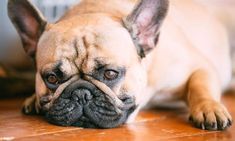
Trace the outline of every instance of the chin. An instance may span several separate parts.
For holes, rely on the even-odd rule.
[[[126,96],[121,98],[122,106],[115,105],[115,101],[110,97],[101,91],[92,84],[87,82],[83,83],[77,83],[73,84],[64,90],[62,94],[54,101],[52,106],[45,112],[45,116],[47,120],[51,123],[62,126],[75,126],[87,128],[113,128],[121,125],[125,123],[130,115],[136,108],[135,102],[134,98]]]

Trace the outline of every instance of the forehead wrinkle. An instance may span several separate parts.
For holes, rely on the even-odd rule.
[[[81,37],[79,37],[75,39],[76,41],[74,42],[76,42],[75,46],[77,54],[77,56],[75,60],[74,59],[74,63],[78,69],[82,67],[81,66],[83,63],[87,53],[86,53],[87,51],[85,50],[87,50],[84,44],[83,38]]]
[[[75,63],[76,58],[80,57],[79,56],[78,52],[79,54],[78,49],[78,44],[77,39],[74,39],[73,44],[74,49],[76,53],[76,55],[74,59],[73,60]]]
[[[86,73],[88,73],[92,71],[96,65],[95,59],[98,55],[98,51],[97,49],[101,48],[97,43],[98,38],[99,38],[97,34],[95,32],[91,31],[92,32],[86,32],[86,34],[82,37],[83,45],[85,46],[86,50],[86,54],[81,65],[82,71]]]
[[[84,35],[82,38],[82,43],[83,41],[84,48],[86,51],[86,52],[83,58],[82,59],[81,66],[80,64],[81,68],[80,66],[81,70],[80,71],[84,72],[82,73],[87,73],[89,72],[91,68],[90,66],[92,62],[91,61],[93,60],[90,60],[91,56],[90,53],[91,47],[93,43],[89,43]]]

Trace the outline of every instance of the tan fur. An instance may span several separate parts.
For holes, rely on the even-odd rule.
[[[114,91],[117,96],[122,87],[129,91],[136,97],[136,104],[143,106],[152,98],[151,104],[158,102],[155,97],[164,97],[166,95],[165,99],[170,99],[185,100],[189,107],[192,119],[200,124],[207,121],[211,123],[216,122],[216,116],[223,122],[224,126],[228,123],[227,119],[231,120],[231,117],[224,106],[220,102],[222,91],[227,85],[230,80],[231,72],[229,49],[227,38],[225,31],[221,24],[212,17],[204,7],[190,0],[170,0],[170,6],[168,15],[162,26],[159,42],[156,48],[142,60],[137,56],[134,44],[128,32],[123,27],[122,19],[130,13],[135,4],[133,1],[125,0],[101,0],[97,1],[91,0],[84,0],[81,4],[71,9],[61,20],[54,24],[48,24],[38,44],[37,57],[36,55],[38,73],[36,77],[37,82],[36,93],[38,97],[45,95],[47,90],[39,73],[43,70],[47,69],[57,61],[62,59],[67,64],[61,67],[71,75],[79,73],[76,67],[88,74],[94,67],[94,58],[98,57],[105,62],[122,66],[128,68],[125,79]],[[133,120],[133,116],[129,119]],[[203,113],[206,118],[203,117]]]
[[[235,33],[235,3],[233,0],[229,0],[225,2],[223,0],[213,1],[209,0],[205,1],[198,0],[202,3],[208,8],[210,12],[214,14],[225,26],[227,30],[229,36],[231,51],[232,62],[233,72],[233,79],[230,85],[229,89],[235,90],[235,39],[234,41]]]

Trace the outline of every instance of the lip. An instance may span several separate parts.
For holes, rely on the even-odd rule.
[[[123,110],[120,109],[121,112],[117,113],[115,111],[111,112],[111,111],[102,114],[98,113],[97,112],[96,108],[93,106],[98,106],[94,104],[89,104],[82,106],[80,105],[76,102],[72,102],[68,100],[64,100],[59,103],[56,102],[48,112],[46,112],[46,118],[49,122],[57,125],[66,126],[77,126],[87,128],[113,128],[118,126],[124,124],[130,114],[135,110],[136,106],[134,105],[128,108],[122,109]]]
[[[119,99],[115,94],[110,95],[105,93],[102,89],[100,89],[92,83],[88,81],[83,80],[79,80],[72,83],[65,88],[62,92],[59,97],[54,100],[50,107],[45,108],[45,116],[47,120],[51,123],[58,125],[65,126],[76,126],[88,128],[111,128],[116,127],[124,123],[127,119],[130,114],[134,111],[136,107],[135,103],[135,99],[127,95],[122,95]],[[49,99],[44,97],[45,103],[51,103]],[[48,104],[43,105],[48,107]]]

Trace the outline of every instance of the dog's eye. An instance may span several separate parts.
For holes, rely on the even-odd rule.
[[[117,71],[111,70],[106,70],[104,73],[104,75],[105,79],[109,80],[113,80],[117,78],[119,73]]]
[[[47,78],[46,78],[48,83],[53,84],[53,85],[58,84],[58,77],[56,76],[57,75],[52,73],[48,75]]]

